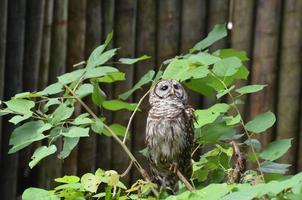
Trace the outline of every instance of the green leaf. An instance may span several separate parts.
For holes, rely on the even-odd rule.
[[[273,161],[279,158],[285,154],[291,146],[291,143],[292,139],[283,139],[275,141],[274,141],[270,143],[266,149],[264,149],[264,151],[260,153],[260,157],[263,159],[271,161]]]
[[[261,90],[268,85],[247,85],[249,86],[244,86],[240,88],[235,90],[237,92],[242,95],[244,94],[253,93],[257,92]]]
[[[110,72],[106,73],[106,75],[102,77],[97,79],[97,82],[110,83],[118,81],[122,81],[125,80],[125,73],[123,73],[118,71],[116,72]]]
[[[97,120],[93,122],[95,123],[91,124],[91,129],[96,133],[102,134],[103,132],[103,127],[104,125],[102,120],[100,119]]]
[[[63,132],[60,134],[66,137],[74,138],[81,137],[89,137],[89,128],[75,127],[75,126],[74,127],[70,127],[67,129],[68,130]]]
[[[216,95],[217,99],[219,99],[230,92],[231,91],[236,87],[234,85],[232,86],[227,89],[220,90]]]
[[[6,104],[7,108],[8,109],[14,112],[24,114],[28,114],[32,113],[31,110],[35,105],[36,104],[32,101],[23,99],[14,99],[10,100],[3,103]]]
[[[52,114],[52,118],[51,122],[53,125],[57,125],[59,122],[67,119],[73,114],[74,108],[75,107],[69,107],[62,103]]]
[[[29,98],[40,97],[44,94],[41,92],[31,92],[33,93],[29,92],[24,92],[17,94],[12,98],[15,99],[20,99]]]
[[[76,125],[81,125],[90,124],[94,122],[89,118],[88,119],[89,114],[88,113],[84,113],[82,114],[75,118],[76,119],[72,122],[71,123],[71,124]]]
[[[182,80],[186,80],[187,78],[187,71],[189,70],[190,66],[190,61],[185,59],[178,59],[176,58],[172,60],[172,61],[167,67],[163,74],[162,78],[165,79],[173,79],[181,81]]]
[[[99,182],[97,182],[95,175],[91,173],[88,173],[84,174],[81,178],[81,183],[85,190],[89,192],[95,193],[97,191],[99,184]]]
[[[206,77],[208,74],[209,73],[208,66],[199,66],[201,67],[193,68],[192,68],[187,71],[187,75],[185,76],[183,76],[182,81],[185,80],[192,78],[194,79],[198,79]]]
[[[102,65],[112,58],[116,53],[117,49],[117,48],[113,49],[100,53],[102,54],[98,53],[100,52],[96,52],[96,54],[92,57],[88,59],[86,68],[89,69],[97,67]],[[97,55],[97,53],[99,54],[101,55]],[[98,49],[101,50],[101,49],[102,48]],[[95,52],[91,53],[94,54],[94,53]]]
[[[20,122],[21,122],[31,117],[32,115],[32,113],[30,113],[23,115],[18,115],[13,117],[8,121],[16,125],[17,124]]]
[[[208,35],[206,38],[196,44],[190,51],[190,52],[199,51],[205,49],[210,46],[217,41],[227,36],[226,25],[224,24],[216,24],[213,29]]]
[[[151,58],[151,57],[147,55],[144,55],[138,58],[120,58],[119,61],[120,62],[124,64],[132,65],[133,64],[137,62]]]
[[[129,98],[132,94],[135,91],[139,89],[144,85],[149,83],[153,81],[152,80],[155,74],[155,71],[153,70],[149,70],[133,87],[133,88],[128,91],[121,94],[119,96],[120,99],[125,100]]]
[[[238,58],[242,61],[247,61],[250,59],[247,56],[246,52],[244,51],[240,51],[233,49],[221,49],[223,50],[219,50],[219,56],[222,58],[232,57],[234,56]]]
[[[33,142],[41,140],[47,137],[41,133],[45,131],[50,129],[52,127],[48,125],[50,124],[44,124],[44,122],[42,121],[32,121],[26,123],[19,127],[15,129],[11,135],[10,139],[9,144],[13,146],[9,151],[10,154],[19,151],[19,150],[24,148],[29,145]]]
[[[78,80],[84,75],[85,71],[85,69],[78,69],[80,70],[71,71],[73,72],[66,73],[60,76],[58,76],[58,82],[64,85],[65,83],[65,85],[73,82]]]
[[[262,163],[259,170],[265,173],[270,173],[285,174],[288,170],[288,168],[292,165],[287,164],[271,162],[272,161],[266,161]]]
[[[196,128],[199,128],[207,124],[214,122],[220,115],[221,114],[227,112],[230,107],[228,104],[222,103],[218,103],[207,109],[200,110],[196,110],[195,113],[195,114],[197,117],[197,122],[195,125]]]
[[[101,66],[103,67],[91,68],[87,69],[87,70],[84,76],[86,79],[89,78],[97,78],[107,75],[107,73],[118,72],[118,69],[114,68],[115,67],[105,66]]]
[[[80,178],[76,176],[70,176],[64,175],[66,176],[54,179],[56,181],[54,182],[63,183],[71,184],[78,183],[80,180]]]
[[[246,125],[246,129],[251,132],[256,133],[260,133],[265,131],[274,125],[274,124],[276,120],[275,116],[272,112],[268,111],[268,112],[261,114],[257,116],[251,121],[249,121]]]
[[[102,105],[105,109],[115,111],[125,109],[130,111],[134,111],[137,106],[137,104],[135,103],[129,103],[119,100],[111,100],[107,101],[104,101],[102,104]]]
[[[205,80],[203,79],[193,79],[187,82],[184,82],[184,85],[191,90],[198,93],[208,97],[211,97],[212,95],[212,93],[213,89],[209,86],[207,85]]]
[[[246,139],[248,140],[244,141],[245,144],[249,146],[252,146],[255,150],[259,152],[261,149],[261,144],[259,140],[255,139]]]
[[[79,137],[64,137],[63,140],[64,140],[63,149],[58,156],[60,159],[64,159],[68,157],[73,149],[74,149],[76,145],[77,145],[79,141]]]
[[[202,65],[207,65],[205,66],[211,65],[219,61],[220,60],[222,60],[219,57],[212,55],[208,53],[202,52],[201,52],[197,54],[191,54],[188,58],[192,63]]]
[[[110,127],[115,134],[119,136],[124,136],[126,131],[126,127],[125,127],[122,125],[118,124],[114,123],[116,124],[111,124]],[[103,129],[103,131],[102,131],[105,135],[109,136],[113,136],[112,135],[107,129]]]
[[[234,117],[232,116],[225,117],[224,120],[226,121],[226,125],[228,126],[232,126],[238,124],[240,122],[241,118],[241,117],[239,114]]]
[[[52,84],[46,87],[42,92],[43,94],[47,95],[51,95],[59,93],[63,91],[63,85],[61,83],[57,82],[57,83]]]
[[[94,63],[99,59],[105,49],[108,45],[112,39],[113,35],[113,32],[112,32],[108,34],[106,38],[105,43],[101,45],[95,49],[93,51],[89,57],[88,59],[86,68],[88,68],[95,67]]]
[[[49,99],[45,105],[44,107],[46,111],[47,111],[50,106],[55,105],[61,104],[61,100],[60,102],[57,98],[51,98],[53,99]]]
[[[52,197],[49,191],[43,189],[30,187],[23,192],[22,196],[22,200],[42,200],[40,199],[47,200],[59,200],[59,198],[55,196],[57,198]]]
[[[96,105],[100,107],[102,107],[102,103],[105,101],[106,97],[106,95],[103,90],[102,90],[97,82],[93,80],[94,81],[91,81],[93,85],[93,91],[92,95],[91,99],[92,97],[92,102]]]
[[[52,145],[48,147],[46,146],[42,146],[36,149],[34,153],[31,158],[32,159],[29,163],[29,167],[32,169],[34,166],[44,158],[50,155],[55,153],[57,150],[56,146],[54,145]]]
[[[236,57],[227,57],[229,58],[225,58],[215,63],[213,68],[213,72],[217,75],[221,77],[225,77],[234,75],[239,69],[241,65],[242,65],[241,60]]]
[[[78,97],[82,98],[92,93],[93,93],[93,85],[91,84],[82,84],[75,92],[75,93]]]

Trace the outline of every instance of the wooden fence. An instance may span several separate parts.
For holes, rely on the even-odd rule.
[[[234,27],[227,38],[215,44],[213,48],[233,48],[247,51],[250,58],[249,66],[251,73],[249,82],[268,85],[264,92],[252,95],[249,99],[249,104],[243,108],[247,120],[261,112],[271,110],[277,114],[278,122],[271,131],[260,138],[265,144],[276,138],[293,138],[294,147],[282,160],[292,165],[292,172],[302,171],[302,145],[301,78],[302,0],[234,0],[233,11],[229,6],[229,0],[40,0],[0,0],[0,99],[8,99],[19,91],[38,90],[55,81],[57,75],[71,70],[73,64],[85,59],[93,49],[101,43],[108,32],[114,30],[113,47],[121,47],[118,57],[133,57],[145,54],[152,56],[150,61],[132,66],[119,68],[126,73],[127,81],[113,86],[104,88],[110,98],[128,89],[149,69],[157,69],[162,61],[186,51],[207,34],[215,24],[227,22],[229,17],[233,19]],[[21,194],[26,187],[32,186],[49,187],[53,186],[53,179],[64,174],[81,174],[92,171],[99,167],[106,169],[110,168],[121,172],[125,170],[129,161],[119,146],[108,137],[93,135],[89,138],[81,140],[77,148],[72,153],[70,157],[63,162],[54,157],[46,159],[34,170],[29,170],[28,161],[31,155],[30,148],[13,155],[8,155],[8,142],[12,127],[5,116],[0,124],[0,144],[1,164],[0,187],[1,199],[12,199]],[[139,159],[143,159],[138,151],[144,147],[144,136],[146,111],[137,114],[132,127],[132,135],[128,145]],[[191,93],[191,101],[194,107],[207,107],[215,101]],[[130,113],[120,112],[115,114],[107,113],[108,120],[126,124]],[[130,181],[139,176],[134,168],[124,180]],[[143,90],[134,94],[130,101],[138,101],[144,92]],[[141,108],[145,110],[149,107],[146,101]]]

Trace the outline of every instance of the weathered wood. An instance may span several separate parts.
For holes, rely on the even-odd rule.
[[[181,42],[180,45],[181,53],[187,53],[189,49],[193,47],[196,43],[205,37],[206,23],[206,2],[205,0],[199,1],[194,0],[190,0],[188,1],[182,1],[182,8],[181,31],[181,39],[180,37]],[[199,108],[202,104],[202,98],[200,95],[190,91],[188,91],[189,97],[189,104],[193,106],[195,108]]]
[[[53,83],[57,80],[56,77],[61,74],[65,72],[66,59],[67,41],[67,27],[68,5],[68,0],[55,0],[53,9],[54,11],[53,16],[53,20],[51,40],[50,60],[49,75],[49,83]],[[39,181],[41,186],[44,188],[51,188],[55,185],[53,179],[62,175],[62,163],[59,159],[53,156],[47,158],[42,162],[41,173],[41,177]],[[60,149],[62,145],[62,141],[60,139],[56,144]]]
[[[2,0],[4,1],[0,1],[0,99],[1,101],[4,97],[4,89],[5,85],[4,82],[5,64],[6,43],[6,39],[7,17],[7,0]],[[1,152],[2,138],[2,118],[0,118],[0,156],[2,152],[2,150]]]
[[[137,0],[127,0],[121,1],[117,0],[115,6],[115,22],[114,26],[115,32],[114,43],[115,47],[121,47],[117,57],[135,57],[135,30],[136,18]],[[111,149],[112,151],[112,168],[122,173],[127,167],[129,163],[129,159],[123,150],[117,142],[113,141]],[[117,68],[126,74],[127,80],[121,83],[117,83],[114,88],[114,96],[115,98],[120,94],[125,91],[130,89],[133,85],[134,74],[134,70],[133,66],[122,66],[118,65]],[[120,111],[113,114],[113,122],[122,124],[126,127],[130,116],[130,112],[126,111]],[[130,177],[128,173],[124,178],[125,182],[129,181]],[[133,100],[130,96],[129,101]]]
[[[9,83],[5,85],[4,95],[4,99],[7,100],[11,98],[16,93],[21,92],[22,88],[22,75],[23,63],[24,41],[25,26],[26,8],[26,0],[8,0],[7,23],[7,39],[6,50],[5,71],[5,83]],[[1,183],[3,183],[0,189],[2,199],[15,199],[17,193],[18,181],[17,170],[18,172],[18,153],[12,154],[7,154],[9,149],[9,138],[14,128],[14,126],[7,121],[12,116],[4,117],[2,132],[2,144],[1,167],[1,173],[0,179]]]
[[[111,138],[108,137],[103,135],[99,135],[98,137],[97,135],[97,153],[96,164],[98,168],[106,169],[110,169],[111,167],[112,154],[111,153],[111,142],[112,144]],[[114,0],[113,0],[104,0],[103,2],[102,0],[101,10],[102,12],[100,18],[101,16],[101,23],[103,24],[101,32],[99,35],[102,39],[104,42],[106,35],[112,31],[113,31],[114,25],[115,2]],[[106,85],[101,85],[101,87],[104,91],[106,94],[108,99],[112,99],[113,88],[111,84],[104,84]],[[107,112],[103,110],[102,112],[106,118],[106,122],[111,124],[112,120],[112,112]],[[113,47],[113,43],[112,41],[109,45],[108,49],[114,48]]]
[[[255,34],[254,40],[253,59],[251,77],[251,84],[266,84],[268,85],[263,92],[259,92],[250,96],[250,104],[249,113],[250,119],[261,113],[265,112],[269,110],[274,111],[275,102],[276,96],[276,78],[278,62],[279,35],[280,29],[279,22],[281,11],[281,0],[274,0],[270,1],[260,0],[257,3]],[[272,133],[272,129],[265,134],[261,134],[261,140],[263,145],[266,146],[271,140],[273,136]]]
[[[50,57],[51,37],[51,31],[53,19],[53,5],[54,1],[52,0],[47,0],[46,2],[45,0],[44,11],[43,34],[42,40],[41,53],[40,61],[39,76],[39,80],[38,89],[41,90],[47,86],[48,82],[48,77],[49,67]]]
[[[282,34],[280,58],[280,64],[278,82],[278,86],[277,117],[278,121],[277,126],[277,139],[291,138],[295,138],[298,136],[299,126],[299,104],[301,104],[300,96],[301,86],[301,46],[302,48],[301,42],[297,42],[302,38],[302,25],[301,21],[302,17],[302,1],[289,0],[284,2],[283,11]],[[291,172],[295,171],[297,144],[298,140],[292,140],[292,147],[281,159],[281,161],[292,165]]]
[[[255,4],[255,0],[234,0],[234,2],[233,7],[234,5],[232,17],[233,28],[230,32],[231,38],[231,48],[238,50],[245,51],[246,51],[248,57],[252,56],[253,44],[253,21],[255,13],[254,12]],[[243,105],[239,105],[239,109],[243,115],[244,119],[247,108],[247,103]],[[249,80],[245,81],[239,81],[236,83],[236,87],[240,87],[247,84]],[[246,65],[249,69],[251,63],[252,62],[247,62]],[[246,95],[241,98],[245,101],[247,100]]]
[[[148,0],[143,2],[138,0],[137,27],[136,56],[140,56],[144,54],[151,56],[150,60],[138,63],[135,67],[135,74],[134,81],[136,82],[149,70],[155,68],[156,46],[156,1]],[[132,140],[132,150],[135,156],[139,162],[143,164],[143,168],[147,168],[148,164],[146,160],[139,151],[145,148],[145,130],[148,108],[149,110],[148,98],[146,98],[140,108],[143,111],[137,113],[133,123]],[[148,91],[148,87],[144,87],[144,89],[140,90],[135,93],[135,102],[138,102],[143,95]],[[131,173],[131,180],[134,181],[142,177],[134,167]]]
[[[158,35],[157,42],[157,68],[161,65],[163,61],[170,58],[175,56],[179,53],[180,47],[179,48],[180,28],[179,26],[180,22],[180,5],[180,0],[168,0],[164,1],[159,1],[158,9],[158,32],[157,37]]]
[[[216,24],[222,24],[227,22],[228,20],[228,6],[229,1],[227,0],[218,0],[214,1],[208,1],[208,23],[207,32],[210,32]],[[227,48],[229,40],[229,37],[226,37],[213,44],[210,48],[212,52],[218,49],[223,48]],[[207,108],[216,103],[217,101],[215,96],[210,97],[205,97],[203,100],[203,107]]]
[[[66,71],[70,71],[74,70],[73,65],[80,62],[84,60],[85,54],[84,56],[85,50],[85,42],[86,20],[86,0],[76,0],[71,2],[68,7],[68,27],[67,46]],[[63,170],[64,174],[76,174],[80,167],[81,169],[83,162],[85,166],[85,164],[89,164],[87,160],[82,157],[84,156],[79,153],[90,155],[85,152],[78,151],[81,145],[82,139],[80,139],[79,145],[72,152],[64,161]],[[81,108],[79,104],[75,105],[75,109],[74,116],[78,116],[81,112]]]

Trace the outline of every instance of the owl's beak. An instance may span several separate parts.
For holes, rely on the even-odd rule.
[[[170,91],[170,95],[173,96],[175,95],[175,93],[174,89],[171,89]]]

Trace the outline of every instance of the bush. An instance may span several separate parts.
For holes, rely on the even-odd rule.
[[[245,122],[239,110],[238,106],[243,103],[244,96],[263,90],[267,85],[249,85],[238,88],[234,83],[239,80],[247,79],[249,72],[243,63],[248,60],[246,53],[232,49],[221,49],[211,53],[207,50],[210,45],[227,35],[225,25],[216,25],[206,38],[195,45],[188,54],[177,56],[164,62],[165,70],[160,68],[158,72],[151,70],[144,75],[130,90],[119,95],[117,99],[109,100],[98,83],[108,84],[125,80],[125,75],[116,68],[108,65],[108,61],[116,54],[117,49],[105,50],[112,39],[112,33],[107,36],[105,43],[94,50],[86,62],[79,63],[74,67],[85,66],[60,76],[57,82],[38,92],[26,92],[14,95],[11,100],[3,102],[5,106],[0,111],[0,115],[10,114],[14,115],[9,121],[16,125],[22,124],[13,131],[10,140],[11,147],[8,153],[14,153],[38,141],[47,140],[49,145],[40,146],[36,149],[29,163],[30,168],[34,167],[44,158],[56,153],[61,160],[67,158],[72,150],[78,143],[81,137],[89,137],[90,130],[97,134],[103,134],[109,137],[113,137],[123,148],[130,158],[132,163],[141,173],[142,179],[136,181],[132,186],[127,188],[120,180],[122,175],[113,170],[105,171],[99,168],[94,174],[88,173],[81,177],[73,176],[65,176],[54,180],[60,185],[49,191],[37,188],[28,188],[22,195],[23,200],[48,199],[134,199],[252,199],[258,198],[271,199],[302,199],[302,173],[292,176],[285,176],[289,165],[275,162],[291,147],[291,139],[285,139],[272,142],[263,150],[260,143],[254,136],[264,134],[266,130],[273,126],[276,120],[274,114],[268,111],[257,116],[249,122]],[[81,99],[86,98],[91,98],[94,104],[103,109],[114,111],[125,109],[133,112],[132,117],[137,112],[142,101],[147,95],[149,90],[138,103],[131,103],[125,102],[135,91],[146,85],[152,86],[160,79],[175,79],[182,82],[187,88],[201,95],[210,96],[215,95],[218,100],[228,97],[228,103],[218,103],[206,109],[195,109],[197,120],[195,124],[195,132],[196,150],[203,147],[212,149],[193,162],[193,173],[190,182],[195,187],[191,193],[188,189],[191,184],[182,179],[179,195],[170,196],[161,191],[150,179],[146,172],[130,151],[125,144],[132,119],[131,117],[127,126],[116,124],[107,125],[104,115],[97,116]],[[145,55],[138,58],[122,58],[118,60],[120,64],[130,65],[149,58]],[[76,103],[80,104],[86,111],[82,114],[73,118]],[[59,150],[54,142],[60,138],[64,140],[63,148]],[[251,163],[256,168],[247,170],[245,162]],[[245,154],[244,149],[249,149]]]

